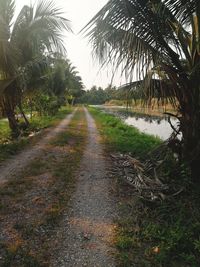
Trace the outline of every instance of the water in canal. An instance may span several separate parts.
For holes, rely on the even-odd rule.
[[[114,114],[115,116],[119,117],[127,124],[131,126],[133,126],[137,128],[142,132],[149,134],[151,134],[157,136],[163,140],[165,140],[169,138],[173,130],[172,129],[167,120],[168,119],[164,117],[145,115],[147,114],[140,114],[129,111],[128,112],[125,108],[119,107],[98,106],[95,107],[97,107],[104,111],[108,113]],[[176,125],[176,120],[172,120],[173,125]]]

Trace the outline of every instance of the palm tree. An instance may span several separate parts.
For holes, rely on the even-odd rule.
[[[82,79],[78,74],[76,67],[73,66],[69,59],[67,59],[61,55],[57,53],[58,54],[54,54],[54,56],[49,59],[51,63],[46,74],[42,77],[45,82],[46,80],[46,86],[45,86],[48,92],[48,94],[52,95],[52,94],[57,97],[66,98],[69,100],[72,105],[77,97],[81,96],[83,87]]]
[[[84,86],[82,80],[82,79],[79,75],[78,71],[76,69],[68,59],[65,71],[66,79],[66,93],[68,101],[71,105],[74,105],[76,98],[80,97],[83,93],[83,90]]]
[[[177,132],[181,131],[182,135],[182,139],[179,143],[176,139],[175,146],[180,148],[183,158],[189,163],[192,172],[192,176],[196,182],[200,182],[200,1],[195,0],[109,0],[107,4],[101,9],[85,28],[88,34],[96,52],[101,59],[114,61],[117,66],[122,65],[123,70],[130,79],[133,79],[134,70],[137,71],[137,80],[144,80],[147,88],[152,81],[153,75],[156,71],[161,83],[171,85],[162,87],[162,97],[169,96],[171,100],[178,103],[178,112],[179,128]]]
[[[62,10],[56,7],[53,1],[49,0],[39,0],[37,4],[23,7],[15,21],[14,22],[15,0],[0,0],[0,104],[4,113],[8,118],[10,127],[15,134],[18,135],[18,124],[15,115],[15,107],[19,104],[22,93],[26,85],[26,81],[25,76],[27,68],[34,65],[34,63],[38,64],[39,58],[43,57],[48,53],[52,53],[56,51],[63,53],[65,52],[63,41],[62,31],[70,29],[69,21],[62,16]]]

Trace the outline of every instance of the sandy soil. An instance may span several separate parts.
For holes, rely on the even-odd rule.
[[[103,149],[100,143],[100,137],[93,119],[85,108],[85,112],[88,124],[88,132],[89,130],[87,144],[80,167],[76,191],[70,201],[69,208],[65,213],[61,224],[56,234],[55,241],[55,251],[54,252],[51,266],[58,267],[75,267],[82,266],[93,267],[97,266],[102,267],[109,267],[116,266],[114,260],[113,254],[115,251],[113,247],[113,242],[115,230],[114,218],[116,217],[116,207],[115,202],[110,191],[112,186],[112,179],[109,178],[107,174],[107,170],[109,163],[105,160]]]
[[[20,153],[14,157],[5,162],[4,161],[2,166],[0,166],[0,184],[4,183],[10,179],[15,176],[15,177],[19,175],[27,166],[29,164],[37,157],[41,156],[41,154],[43,151],[45,147],[50,141],[52,139],[59,133],[63,131],[64,131],[74,115],[75,111],[71,114],[67,115],[65,119],[61,121],[59,125],[53,129],[38,142],[34,147],[28,148],[24,150]]]

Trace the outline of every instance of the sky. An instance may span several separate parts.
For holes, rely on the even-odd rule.
[[[111,82],[112,76],[112,69],[109,67],[107,67],[102,70],[100,65],[97,60],[94,59],[92,55],[92,49],[91,45],[88,40],[82,35],[78,33],[90,20],[109,0],[54,0],[57,6],[62,8],[64,12],[64,16],[71,21],[73,33],[66,33],[65,43],[69,59],[71,60],[72,64],[76,67],[82,78],[86,89],[90,88],[94,85],[103,87],[104,88]],[[16,8],[16,12],[19,12],[22,7],[26,4],[28,5],[31,2],[28,0],[15,0]],[[113,81],[113,85],[119,86],[126,82],[118,73]],[[33,4],[35,0],[32,0]]]

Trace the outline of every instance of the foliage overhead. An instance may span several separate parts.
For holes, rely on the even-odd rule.
[[[125,72],[127,76],[132,81],[136,72],[137,79],[145,81],[143,88],[148,88],[148,95],[151,99],[154,95],[152,80],[158,75],[160,83],[160,91],[161,97],[165,100],[168,96],[172,103],[178,103],[178,113],[176,117],[178,120],[177,129],[174,133],[172,143],[174,151],[178,152],[180,159],[185,159],[191,167],[193,177],[199,181],[200,171],[200,110],[200,8],[200,2],[195,0],[110,0],[95,16],[84,28],[92,43],[95,51],[99,57],[104,62],[113,61],[117,66],[122,66],[122,72]],[[182,140],[176,139],[178,132],[182,132]]]

